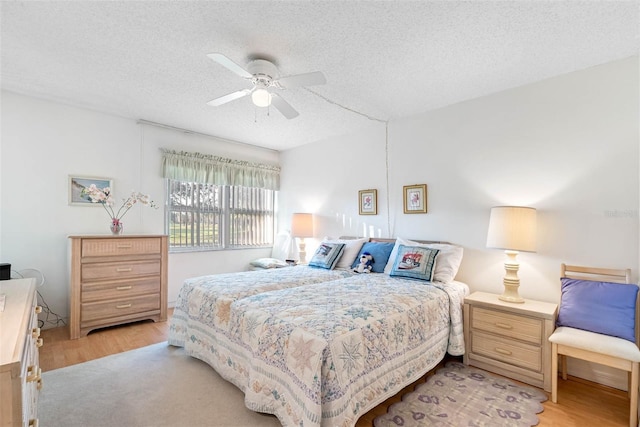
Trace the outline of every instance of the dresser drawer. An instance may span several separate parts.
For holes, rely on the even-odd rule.
[[[141,279],[127,280],[123,280],[112,282],[104,282],[82,283],[81,298],[83,303],[101,300],[108,300],[126,298],[144,294],[159,293],[161,289],[160,279],[157,277],[150,277]]]
[[[541,319],[522,316],[507,313],[495,310],[491,310],[477,307],[472,307],[471,324],[472,329],[485,331],[531,343],[537,345],[542,345],[542,338],[543,324]]]
[[[109,239],[82,239],[82,257],[100,257],[109,256],[136,255],[161,254],[161,238],[155,237],[153,238]]]
[[[535,346],[497,336],[476,331],[473,331],[471,335],[471,352],[479,355],[483,355],[492,359],[500,361],[524,368],[536,372],[541,372],[542,368],[542,350],[539,346]]]
[[[160,309],[160,294],[154,294],[101,302],[81,303],[82,310],[81,315],[81,326],[84,327],[85,322],[91,322],[97,320],[126,316]]]
[[[81,274],[82,282],[100,280],[105,281],[109,280],[131,278],[139,276],[154,275],[159,275],[161,270],[161,260],[149,260],[147,261],[113,262],[111,263],[95,263],[83,264],[81,268]]]

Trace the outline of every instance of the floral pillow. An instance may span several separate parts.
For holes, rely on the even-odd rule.
[[[322,242],[314,254],[308,265],[314,267],[329,269],[333,269],[336,265],[345,248],[345,243],[327,242]]]
[[[390,276],[405,277],[427,281],[431,281],[435,267],[436,260],[439,250],[431,248],[419,246],[411,246],[399,245],[396,257],[392,268],[389,274]]]

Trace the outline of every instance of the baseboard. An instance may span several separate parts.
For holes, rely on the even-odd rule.
[[[611,387],[625,391],[628,391],[628,376],[626,372],[618,369],[610,368],[606,366],[572,358],[568,358],[567,362],[568,374],[572,376],[581,378]]]

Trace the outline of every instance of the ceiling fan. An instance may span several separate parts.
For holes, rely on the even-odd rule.
[[[253,85],[252,89],[243,89],[211,100],[207,104],[211,106],[219,106],[234,100],[250,95],[254,104],[259,107],[266,107],[272,104],[286,119],[292,119],[300,115],[293,107],[274,91],[304,86],[321,85],[326,83],[326,77],[319,71],[282,77],[279,77],[278,69],[274,63],[265,59],[255,59],[250,62],[245,69],[221,53],[213,53],[206,55],[210,58],[246,80],[250,80]]]

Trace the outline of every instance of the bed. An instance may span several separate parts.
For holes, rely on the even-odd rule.
[[[190,339],[191,328],[199,328],[198,324],[204,321],[208,326],[219,332],[227,330],[231,303],[239,299],[264,292],[318,283],[345,278],[354,274],[350,270],[342,269],[327,270],[304,266],[292,267],[221,274],[203,276],[187,279],[181,287],[169,328],[169,343],[176,346],[185,347],[185,340]]]
[[[187,353],[206,362],[245,393],[245,405],[255,411],[275,414],[283,425],[326,426],[352,426],[362,414],[419,378],[439,363],[447,352],[453,355],[463,355],[462,302],[469,289],[466,285],[453,280],[461,259],[461,248],[455,266],[443,258],[432,265],[432,280],[446,272],[449,281],[421,280],[398,273],[402,265],[427,264],[415,257],[415,251],[425,250],[421,243],[397,239],[384,268],[391,266],[387,273],[354,274],[350,269],[317,269],[306,267],[296,271],[324,271],[323,278],[311,283],[290,278],[289,283],[277,284],[262,282],[256,287],[241,281],[247,278],[246,272],[235,276],[233,285],[222,292],[214,286],[201,286],[214,279],[192,279],[183,286],[170,328],[170,344],[184,347]],[[449,245],[441,245],[440,249],[429,248],[434,262],[438,252],[446,255]],[[341,277],[327,275],[326,271],[332,271]]]

